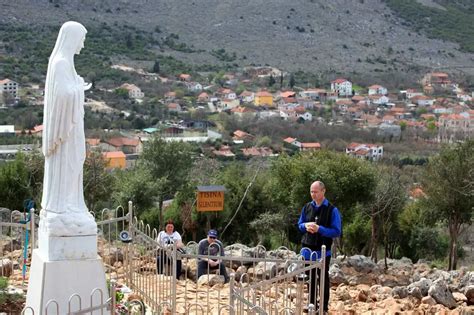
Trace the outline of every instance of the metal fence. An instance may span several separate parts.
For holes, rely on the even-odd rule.
[[[135,218],[129,228],[134,241],[127,244],[127,254],[128,285],[140,294],[155,314],[302,314],[304,310],[311,314],[316,314],[316,309],[309,301],[309,296],[314,295],[316,301],[323,306],[324,272],[321,272],[321,284],[318,292],[311,292],[309,282],[318,280],[318,270],[324,270],[325,260],[325,247],[322,252],[323,260],[305,261],[302,256],[284,258],[275,256],[274,252],[268,251],[262,246],[256,247],[251,255],[241,255],[232,249],[225,256],[199,255],[197,242],[190,242],[185,247],[185,253],[178,251],[175,243],[164,247],[156,241],[159,232]],[[204,275],[198,278],[199,261],[208,259],[219,260],[226,268],[230,281],[226,284],[220,268],[211,268],[207,265]],[[166,255],[163,268],[158,268],[158,256]],[[177,278],[177,264],[181,264],[183,270],[181,277]],[[285,247],[280,250],[291,252]],[[324,314],[321,306],[319,313]]]
[[[122,206],[115,209],[105,209],[96,216],[98,228],[98,249],[104,263],[108,280],[116,281],[129,287],[143,299],[153,314],[301,314],[306,307],[309,314],[316,314],[317,310],[309,302],[311,294],[323,306],[324,286],[320,284],[318,292],[312,292],[308,283],[316,280],[320,270],[324,270],[325,254],[322,253],[323,260],[306,261],[299,255],[277,255],[275,251],[268,251],[262,246],[254,247],[251,253],[244,253],[237,248],[230,247],[225,256],[199,255],[197,242],[190,242],[185,247],[185,252],[178,251],[175,244],[168,246],[161,246],[157,241],[158,231],[134,217],[131,201],[126,211]],[[21,249],[25,240],[23,236],[28,224],[16,222],[19,213],[10,212],[7,221],[4,214],[0,223],[2,253],[5,246],[11,246],[5,250]],[[230,279],[226,284],[220,269],[212,270],[208,265],[201,279],[197,275],[199,262],[206,259],[221,260]],[[166,257],[163,270],[158,270],[158,255]],[[181,277],[177,278],[177,264],[181,264],[183,270]],[[126,239],[120,239],[121,231],[126,231],[130,237]],[[324,284],[324,272],[321,272],[320,283]],[[28,254],[36,243],[32,241],[29,248]],[[290,253],[286,248],[281,248],[279,252]],[[34,241],[36,236],[35,229],[31,229]],[[52,301],[49,312],[53,312],[54,305]],[[34,217],[30,226],[35,226]],[[318,314],[323,314],[321,306]],[[83,314],[75,311],[70,314]]]
[[[14,264],[18,264],[25,275],[28,263],[30,261],[32,249],[36,248],[37,240],[37,229],[38,217],[32,208],[29,212],[23,213],[17,210],[11,210],[4,208],[0,208],[0,252],[1,256],[0,267],[0,276],[5,277],[10,276],[14,268]],[[21,251],[21,255],[18,256],[18,251]],[[9,259],[11,261],[3,260],[5,259]]]
[[[71,295],[68,300],[68,305],[67,309],[61,309],[59,302],[53,299],[48,301],[43,310],[39,310],[35,313],[34,309],[30,307],[26,307],[22,310],[21,315],[33,315],[37,314],[52,315],[60,315],[65,314],[69,315],[92,314],[102,315],[109,314],[113,315],[116,314],[116,304],[115,299],[116,281],[112,279],[110,289],[110,298],[104,301],[104,296],[109,295],[98,288],[92,290],[87,300],[83,300],[83,298],[77,294]]]

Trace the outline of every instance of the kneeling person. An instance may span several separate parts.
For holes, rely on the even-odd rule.
[[[201,255],[219,256],[224,256],[224,250],[222,242],[217,239],[218,234],[216,230],[210,229],[207,237],[199,242],[198,254]],[[216,259],[200,258],[198,264],[198,279],[202,274],[207,274],[209,270],[219,269],[220,275],[224,276],[225,282],[226,283],[230,280],[227,274],[226,269],[222,260]]]

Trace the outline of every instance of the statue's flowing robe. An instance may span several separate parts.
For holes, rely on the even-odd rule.
[[[82,79],[75,73],[73,65],[66,59],[60,57],[55,60],[50,60],[51,64],[45,96],[43,139],[43,153],[45,157],[45,170],[43,188],[42,208],[46,210],[57,213],[68,211],[87,211],[83,194],[83,166],[86,154],[83,120],[84,114],[84,89]]]

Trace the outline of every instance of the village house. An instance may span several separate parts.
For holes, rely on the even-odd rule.
[[[137,99],[141,99],[144,97],[144,93],[142,92],[140,88],[133,84],[132,84],[125,83],[120,86],[121,89],[124,89],[128,91],[128,96],[131,98]]]
[[[173,112],[177,113],[182,112],[182,108],[180,104],[176,103],[172,102],[174,103],[169,103],[167,106],[169,112]]]
[[[327,95],[327,91],[325,89],[317,88],[313,88],[311,89],[307,89],[300,92],[299,91],[299,96],[303,98],[308,98],[312,100],[320,100],[324,101],[325,100]]]
[[[421,82],[424,85],[431,86],[435,89],[443,88],[448,88],[451,84],[451,80],[449,80],[449,76],[447,73],[441,72],[434,72],[426,74],[422,79]]]
[[[164,94],[165,101],[170,102],[175,100],[176,98],[176,92],[172,91],[169,91]]]
[[[245,116],[243,115],[251,116],[249,115],[255,116],[256,110],[248,107],[242,106],[238,106],[236,107],[231,109],[231,113],[241,118]]]
[[[291,120],[296,121],[297,119],[297,112],[293,109],[288,109],[284,110],[284,109],[279,111],[280,117],[283,120]]]
[[[311,113],[309,112],[305,112],[303,113],[297,114],[298,119],[301,120],[308,121],[312,121],[313,119],[313,117]]]
[[[455,96],[461,101],[466,102],[471,102],[473,99],[474,98],[470,95],[466,93],[459,93]]]
[[[349,99],[339,99],[336,101],[336,105],[338,109],[344,112],[347,111],[348,108],[353,105],[353,102]]]
[[[300,148],[301,151],[316,151],[321,149],[321,144],[317,142],[302,142]]]
[[[288,137],[284,139],[283,140],[284,144],[291,146],[294,146],[298,148],[299,150],[301,147],[301,142],[297,141],[297,139],[296,138]]]
[[[43,133],[43,130],[44,126],[42,125],[36,125],[28,132],[32,135],[41,138]]]
[[[203,90],[203,85],[198,82],[186,82],[185,84],[188,90],[192,92],[199,92]]]
[[[230,89],[226,88],[221,88],[215,93],[215,97],[216,96],[222,100],[223,99],[233,100],[237,99],[237,96],[235,92]]]
[[[213,152],[212,150],[213,155],[217,156],[230,158],[235,157],[235,154],[231,151],[230,146],[222,145],[219,150],[214,149]]]
[[[15,132],[14,125],[0,125],[0,135],[3,136],[14,136],[15,134]]]
[[[241,143],[245,141],[253,141],[255,137],[255,136],[241,130],[237,130],[233,132],[233,136],[232,138],[233,140]]]
[[[393,124],[396,120],[395,116],[393,115],[384,115],[382,118],[382,122],[388,124]]]
[[[280,117],[280,111],[278,110],[262,110],[258,112],[257,113],[257,117],[260,119],[268,119],[273,118]]]
[[[439,119],[438,132],[438,137],[441,142],[451,142],[457,140],[461,140],[470,138],[474,137],[474,110],[470,110],[459,114],[449,114],[441,115]]]
[[[375,161],[380,160],[383,156],[383,146],[374,144],[365,144],[353,142],[349,144],[346,148],[346,154],[352,156],[362,159],[365,159]]]
[[[424,94],[423,93],[414,89],[409,89],[405,90],[401,90],[400,93],[405,95],[406,99],[410,100],[411,99],[416,96],[420,96]]]
[[[435,100],[435,99],[432,98],[424,95],[418,95],[411,98],[411,102],[417,105],[417,106],[424,107],[431,106],[434,104]]]
[[[296,100],[299,105],[304,107],[307,110],[313,110],[316,102],[310,99],[302,98],[297,98]]]
[[[273,106],[273,95],[270,93],[266,91],[260,91],[256,93],[254,103],[257,106]]]
[[[121,151],[127,154],[137,154],[142,153],[143,145],[140,139],[134,138],[119,137],[116,137],[106,140],[100,144],[101,150],[109,152],[117,151]]]
[[[19,84],[16,82],[7,78],[7,79],[0,80],[0,98],[4,97],[3,96],[3,93],[7,93],[12,97],[17,100],[19,93]]]
[[[99,150],[100,148],[100,144],[101,142],[99,138],[87,138],[86,141],[86,150],[88,151]]]
[[[184,74],[180,74],[178,78],[180,80],[178,81],[186,82],[190,82],[191,80],[191,75],[189,74],[182,73]]]
[[[263,157],[272,156],[274,155],[272,150],[270,148],[266,147],[252,147],[248,148],[244,148],[240,150],[242,151],[244,156],[249,157]]]
[[[205,92],[203,92],[199,94],[197,98],[197,102],[200,103],[205,103],[209,102],[210,98],[209,99],[209,94]]]
[[[376,94],[368,96],[368,98],[371,104],[378,105],[385,105],[389,103],[390,101],[390,100],[387,96],[383,95]]]
[[[239,96],[241,102],[246,103],[253,103],[255,98],[255,93],[253,92],[244,90]]]
[[[368,87],[368,95],[387,95],[388,92],[386,88],[380,85],[372,85]]]
[[[335,80],[331,81],[331,91],[335,93],[339,96],[351,96],[353,95],[352,84],[351,82],[345,79],[340,78]]]
[[[279,97],[284,98],[291,98],[295,99],[296,97],[296,92],[292,91],[280,91],[279,96]]]
[[[244,72],[249,76],[255,78],[265,78],[271,76],[275,77],[279,77],[283,74],[282,73],[279,69],[270,67],[255,67],[251,66],[253,67],[246,67],[244,68]]]
[[[125,169],[126,167],[126,155],[121,151],[114,151],[112,152],[104,152],[102,153],[103,157],[106,162],[106,168],[109,169]]]
[[[442,106],[438,105],[435,105],[431,107],[432,112],[435,114],[439,114],[439,115],[443,114],[447,114],[452,113],[452,110]]]
[[[223,111],[230,110],[240,105],[240,101],[237,99],[222,99],[221,101],[217,103],[217,105],[220,111]]]

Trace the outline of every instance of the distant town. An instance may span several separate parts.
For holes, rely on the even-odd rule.
[[[255,144],[255,135],[241,129],[226,130],[210,117],[222,112],[238,120],[263,120],[270,119],[286,121],[291,124],[324,124],[330,126],[349,125],[361,130],[371,130],[384,139],[399,140],[403,130],[412,130],[413,137],[426,132],[425,141],[439,143],[453,142],[472,137],[474,133],[474,92],[465,90],[445,72],[429,72],[419,79],[419,85],[402,90],[390,90],[377,82],[369,86],[362,86],[343,77],[327,82],[322,82],[323,87],[297,87],[292,77],[284,87],[283,80],[288,81],[287,74],[278,69],[270,67],[247,67],[240,73],[225,73],[211,81],[201,82],[188,73],[182,73],[174,77],[168,77],[123,65],[112,65],[114,69],[133,73],[141,78],[140,82],[159,82],[164,91],[161,96],[145,94],[137,82],[126,82],[112,89],[95,88],[104,95],[122,96],[138,107],[153,97],[167,113],[167,119],[159,119],[156,123],[138,128],[122,129],[108,137],[93,136],[87,137],[87,149],[101,151],[110,168],[128,168],[142,151],[144,142],[154,135],[158,135],[167,141],[177,141],[194,142],[206,147],[205,153],[216,158],[227,159],[276,156],[284,151],[291,152],[324,149],[319,141],[308,142],[289,135],[282,137],[277,145],[263,141]],[[0,147],[0,157],[5,160],[12,159],[20,150],[27,153],[39,149],[43,126],[38,124],[26,130],[12,124],[0,125],[0,137],[9,139],[8,144],[4,141]],[[9,111],[22,102],[28,106],[43,106],[44,86],[29,84],[20,84],[12,78],[2,78],[0,82],[1,100],[1,111]],[[384,157],[383,143],[369,143],[349,142],[345,148],[346,154],[359,158],[376,161]],[[95,113],[114,113],[126,118],[132,114],[140,118],[141,114],[115,108],[102,99],[96,99],[94,91],[87,95],[85,106]],[[30,136],[32,140],[27,144],[15,143],[14,137]],[[145,125],[150,117],[142,117]]]

